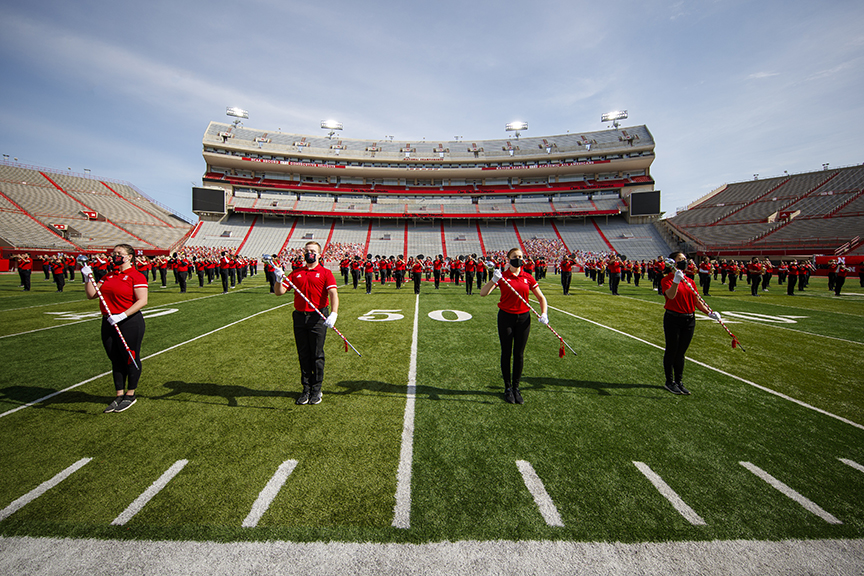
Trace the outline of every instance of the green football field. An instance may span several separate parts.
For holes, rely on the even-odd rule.
[[[814,278],[807,290],[790,297],[777,285],[753,299],[745,282],[733,293],[715,281],[707,303],[720,312],[747,352],[731,348],[728,333],[709,319],[698,322],[683,380],[693,395],[676,397],[662,388],[662,299],[646,285],[622,284],[618,298],[575,273],[570,296],[563,296],[556,275],[540,282],[550,304],[549,323],[576,351],[559,358],[557,337],[534,320],[525,356],[522,406],[504,403],[496,326],[497,292],[483,299],[447,282],[438,290],[425,281],[418,298],[410,287],[375,284],[371,295],[341,285],[338,327],[363,356],[345,350],[336,333],[328,334],[323,403],[298,407],[299,372],[290,321],[291,297],[269,295],[262,273],[222,296],[220,286],[191,287],[186,295],[151,282],[138,402],[123,414],[101,413],[113,394],[109,365],[99,338],[98,305],[86,299],[78,281],[59,294],[36,273],[31,293],[21,292],[16,274],[0,276],[0,535],[114,539],[245,541],[437,542],[514,540],[622,543],[714,540],[861,539],[864,532],[864,290],[850,277],[840,298],[828,293],[826,279]]]

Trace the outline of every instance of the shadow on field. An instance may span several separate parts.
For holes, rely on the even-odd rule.
[[[106,391],[106,395],[95,395],[76,390],[72,390],[54,396],[34,405],[33,408],[58,408],[63,405],[74,404],[86,404],[90,403],[104,405],[111,401],[114,395],[112,391]],[[22,405],[35,401],[58,391],[53,389],[31,386],[11,386],[0,391],[0,401],[7,401],[11,403]],[[88,410],[72,410],[76,412],[88,413]]]
[[[164,383],[163,387],[169,390],[166,394],[149,397],[153,400],[164,400],[184,394],[199,396],[224,398],[228,402],[228,406],[235,407],[239,406],[237,398],[262,397],[287,398],[297,399],[299,392],[289,392],[278,390],[258,390],[239,385],[226,385],[210,383],[194,383],[182,381],[169,381]],[[187,400],[182,401],[201,402],[200,400]]]
[[[533,377],[523,377],[522,389],[541,390],[548,388],[573,388],[595,390],[598,396],[612,396],[614,391],[623,391],[635,389],[658,389],[663,387],[655,384],[639,384],[572,380],[555,378]]]
[[[452,399],[471,402],[490,403],[491,399],[498,397],[503,398],[503,385],[497,392],[489,391],[449,389],[434,386],[418,385],[415,392],[417,398],[433,400]],[[383,394],[405,396],[407,385],[398,385],[377,381],[339,381],[334,386],[344,388],[344,391],[330,393],[334,395],[347,395],[357,392],[363,391],[378,392]],[[325,388],[328,386],[325,381]]]

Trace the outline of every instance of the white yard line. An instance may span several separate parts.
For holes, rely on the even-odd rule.
[[[681,515],[693,525],[705,525],[706,523],[690,506],[686,504],[674,490],[658,475],[647,465],[641,462],[633,461],[633,463],[639,470],[672,505]]]
[[[415,407],[418,336],[419,308],[419,293],[415,300],[414,318],[406,398],[399,464],[397,472],[397,481],[396,500],[394,511],[393,527],[405,529],[410,528],[411,493],[411,484],[413,453],[413,443]]]
[[[686,359],[698,365],[749,385],[763,391],[799,405],[857,428],[864,430],[864,425],[852,421],[826,411],[784,394],[758,384],[686,356]],[[622,331],[571,313],[567,311],[548,305],[548,308],[562,313],[605,329],[609,330],[653,347],[659,350],[664,350],[663,347]]]
[[[783,494],[793,500],[812,513],[818,516],[830,524],[843,524],[840,520],[835,517],[801,494],[752,463],[743,461],[738,463]]]
[[[184,459],[176,462],[137,498],[116,518],[110,523],[113,525],[124,525],[133,517],[157,494],[183,469],[189,461]]]
[[[293,305],[293,301],[256,313],[211,331],[165,349],[141,358],[142,362],[149,359],[200,339],[260,315],[289,305]],[[54,392],[38,399],[0,414],[0,418],[4,417],[23,409],[34,405],[102,377],[112,373],[109,371],[95,376],[59,391]]]
[[[268,482],[255,501],[249,513],[241,525],[246,528],[256,527],[262,516],[266,512],[286,481],[297,465],[299,461],[289,459],[282,463]]]
[[[546,490],[543,483],[530,463],[522,460],[517,460],[516,464],[526,486],[538,507],[541,514],[547,525],[554,527],[565,527],[556,506]]]
[[[23,496],[15,500],[0,512],[0,522],[12,514],[48,491],[70,476],[73,473],[88,463],[93,458],[83,458],[78,461],[59,473],[49,480],[41,484]]]
[[[849,466],[859,471],[864,472],[864,466],[853,461],[848,459],[842,458],[838,458],[840,461]]]

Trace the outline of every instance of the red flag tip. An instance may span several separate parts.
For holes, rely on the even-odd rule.
[[[565,355],[565,348],[563,344],[562,344],[559,350],[559,358],[563,358]]]

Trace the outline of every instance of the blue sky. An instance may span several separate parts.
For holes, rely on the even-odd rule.
[[[651,169],[667,215],[724,183],[821,169],[823,162],[838,167],[864,162],[864,3],[841,0],[828,2],[717,0],[671,1],[440,1],[430,2],[248,0],[244,2],[207,1],[31,1],[14,3],[0,3],[0,152],[25,163],[129,181],[157,200],[191,216],[191,188],[204,174],[201,140],[209,121],[227,121],[225,106],[239,106],[251,112],[246,127],[319,135],[321,119],[334,118],[344,123],[343,137],[446,140],[458,135],[468,140],[506,137],[505,122],[527,120],[532,137],[603,129],[602,112],[629,109],[629,124],[645,124],[655,137],[657,157]]]

